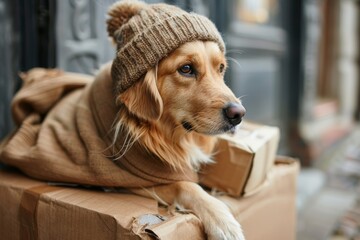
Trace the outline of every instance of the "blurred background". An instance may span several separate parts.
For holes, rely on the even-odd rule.
[[[298,228],[297,239],[303,240],[322,239],[360,239],[360,183],[360,127],[359,40],[360,0],[175,0],[153,1],[146,2],[165,2],[177,5],[184,9],[205,15],[212,19],[222,34],[227,45],[227,55],[230,67],[226,75],[226,82],[238,96],[242,96],[242,100],[247,110],[246,119],[268,125],[278,126],[281,130],[281,140],[279,154],[289,155],[300,159],[302,166],[298,187]],[[70,71],[93,74],[100,65],[112,59],[115,53],[107,37],[105,23],[107,9],[115,0],[0,0],[0,138],[6,136],[14,128],[11,117],[10,104],[13,95],[21,85],[18,73],[34,67],[55,67]]]

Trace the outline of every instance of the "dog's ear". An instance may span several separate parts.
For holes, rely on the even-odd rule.
[[[136,83],[119,96],[117,100],[123,103],[127,107],[130,112],[139,117],[143,119],[152,121],[157,120],[161,117],[163,110],[163,102],[157,87],[156,82],[156,70],[152,69],[146,73],[145,77],[141,80]]]

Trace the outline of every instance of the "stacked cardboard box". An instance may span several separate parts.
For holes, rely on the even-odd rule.
[[[278,147],[280,135],[279,128],[255,124],[248,122],[244,122],[236,135],[221,135],[218,145],[216,153],[214,157],[215,163],[207,166],[202,170],[202,174],[200,178],[200,183],[208,187],[222,191],[236,197],[243,195],[250,195],[261,189],[261,186],[267,182],[267,175],[271,168],[273,167]]]
[[[0,233],[1,239],[37,239],[41,240],[50,239],[54,240],[59,239],[102,239],[204,239],[201,223],[197,217],[189,213],[182,213],[161,208],[155,200],[144,198],[130,194],[107,192],[99,190],[70,187],[50,186],[46,183],[34,180],[24,176],[18,172],[10,171],[0,171]],[[299,166],[297,162],[292,159],[279,157],[275,166],[269,171],[267,184],[263,185],[260,191],[250,196],[235,198],[224,196],[218,197],[230,207],[237,220],[242,224],[247,239],[256,240],[270,239],[285,240],[295,239],[295,228],[296,210],[295,205],[296,179]]]

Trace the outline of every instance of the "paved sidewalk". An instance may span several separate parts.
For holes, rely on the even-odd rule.
[[[351,237],[343,233],[343,228],[348,228],[348,226],[344,227],[342,222],[347,212],[351,209],[355,207],[357,200],[360,196],[360,127],[357,127],[346,139],[329,150],[318,159],[316,160],[313,168],[305,168],[301,170],[298,182],[298,194],[297,198],[298,214],[297,240],[315,240],[336,239],[347,240],[354,239],[354,233]],[[341,237],[333,238],[334,232],[339,232],[339,228],[341,233]]]

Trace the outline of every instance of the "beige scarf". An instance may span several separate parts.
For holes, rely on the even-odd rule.
[[[103,68],[96,77],[89,76],[72,73],[65,73],[58,70],[49,70],[36,68],[21,76],[24,81],[23,86],[13,99],[12,106],[13,116],[18,128],[14,134],[4,143],[0,152],[0,161],[19,168],[28,175],[41,180],[74,183],[90,185],[122,187],[145,187],[177,181],[197,181],[197,174],[190,169],[180,172],[175,171],[157,157],[136,143],[119,159],[115,160],[114,153],[111,146],[113,134],[111,130],[116,117],[117,109],[114,100],[113,88],[109,68]],[[125,141],[120,137],[116,145],[120,145]],[[125,136],[124,132],[120,135]]]

